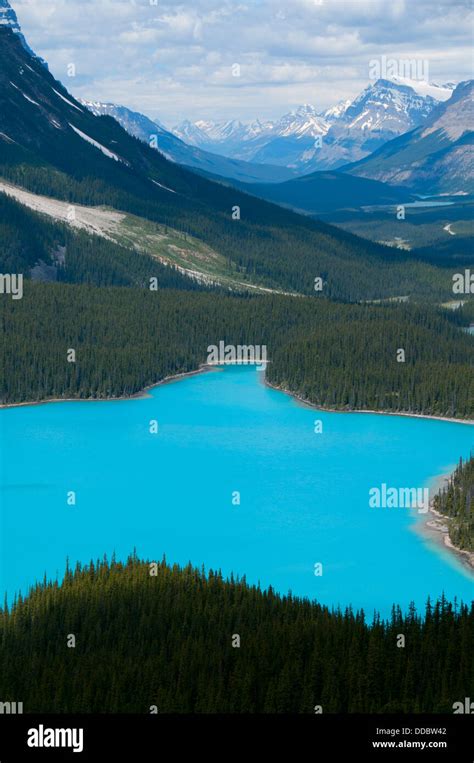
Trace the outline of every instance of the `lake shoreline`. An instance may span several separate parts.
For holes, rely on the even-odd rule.
[[[80,402],[117,402],[144,399],[149,398],[148,391],[156,387],[182,380],[182,379],[214,370],[212,366],[202,365],[197,369],[168,376],[159,381],[146,386],[139,391],[130,395],[126,395],[115,397],[96,397],[82,398],[78,397],[70,398],[49,398],[42,400],[17,403],[0,404],[0,410],[23,407],[43,405],[53,403]]]
[[[452,542],[449,535],[448,524],[449,517],[441,513],[434,508],[434,496],[429,503],[429,513],[422,518],[422,520],[415,525],[415,530],[425,537],[434,542],[437,546],[449,551],[451,555],[455,555],[462,564],[472,573],[474,573],[474,552],[459,548]],[[453,471],[444,473],[432,479],[430,487],[430,491],[437,494],[442,488],[445,482],[449,480],[454,472],[454,468]]]
[[[168,376],[159,381],[146,386],[136,393],[117,397],[85,398],[50,398],[42,400],[17,403],[0,404],[0,410],[21,407],[42,405],[50,403],[73,402],[116,402],[148,398],[147,392],[156,387],[166,384],[173,383],[192,376],[208,372],[216,371],[219,367],[214,365],[202,364],[197,369]],[[401,416],[411,418],[428,419],[474,426],[474,420],[404,412],[397,412],[382,410],[358,409],[336,409],[317,405],[288,389],[272,384],[265,379],[264,384],[271,389],[284,393],[292,397],[301,404],[307,407],[324,412],[346,414],[350,413]]]
[[[447,525],[448,517],[435,510],[430,500],[430,506],[429,511],[433,518],[426,518],[421,527],[423,534],[432,539],[457,556],[464,565],[474,574],[474,552],[462,549],[454,545],[450,538]]]
[[[438,420],[439,421],[469,425],[474,426],[474,419],[463,419],[451,417],[447,417],[425,414],[420,414],[405,412],[398,412],[383,410],[361,409],[339,409],[331,408],[316,404],[309,400],[286,388],[271,383],[266,380],[264,382],[266,386],[274,390],[282,392],[289,395],[302,405],[322,412],[346,414],[350,413],[361,414],[371,414],[380,415],[399,416],[412,418]]]
[[[415,528],[431,540],[456,556],[470,572],[474,572],[474,553],[457,547],[451,541],[446,523],[448,518],[435,510],[431,498],[429,508],[429,512],[431,516],[418,523]],[[319,406],[286,389],[272,384],[265,380],[265,385],[270,388],[287,394],[306,407],[325,412],[338,413],[358,413],[399,416],[422,419],[429,419],[463,424],[474,425],[474,420],[467,420],[421,414],[399,413],[386,411],[366,410],[348,410],[332,409]],[[448,472],[433,478],[431,490],[437,493],[442,486],[443,482],[451,477],[453,472]]]

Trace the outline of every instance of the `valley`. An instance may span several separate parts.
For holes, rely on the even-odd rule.
[[[473,203],[471,198],[463,199],[453,197],[449,203],[442,200],[438,207],[434,201],[432,206],[417,206],[405,205],[405,212],[403,220],[397,219],[397,208],[394,206],[366,208],[362,210],[341,210],[319,216],[343,229],[376,242],[389,242],[393,246],[399,240],[403,241],[406,249],[411,252],[412,256],[445,266],[460,264],[470,265],[473,261],[472,248],[472,241],[474,234],[473,211]],[[450,238],[454,232],[455,239]]]

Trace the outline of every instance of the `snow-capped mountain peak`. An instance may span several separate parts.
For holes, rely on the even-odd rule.
[[[183,122],[172,130],[174,134],[190,145],[199,147],[209,142],[204,126],[204,125],[209,123],[200,122],[201,128],[198,123],[194,123],[189,120],[184,120]]]
[[[474,180],[474,165],[472,159],[474,104],[474,80],[469,80],[458,84],[449,100],[437,103],[427,119],[415,129],[382,146],[379,151],[365,157],[345,170],[352,174],[395,185],[404,184],[408,189],[417,188],[419,193],[443,193],[462,194],[471,193]]]
[[[270,133],[274,127],[274,123],[270,121],[262,122],[257,118],[257,119],[248,125],[247,124],[246,137],[247,140],[251,139],[259,135]]]
[[[318,112],[314,106],[306,103],[299,106],[291,112],[293,114],[298,117],[308,117],[319,116]]]
[[[245,131],[245,126],[238,120],[230,120],[222,122],[209,122],[200,120],[195,122],[195,126],[207,135],[208,139],[212,141],[223,141],[231,139]]]
[[[7,0],[0,0],[0,26],[8,26],[13,29],[13,31],[17,33],[21,33],[21,29],[17,19],[16,13],[14,11]]]
[[[325,135],[330,127],[325,119],[317,111],[313,105],[305,104],[293,110],[284,116],[274,124],[273,133],[281,137],[304,137],[302,136],[315,137]]]
[[[346,110],[340,120],[350,129],[359,129],[365,131],[378,131],[382,130],[394,133],[393,137],[416,127],[432,110],[437,103],[435,99],[428,95],[424,96],[418,94],[411,86],[384,79],[380,79],[365,88]]]
[[[394,76],[389,79],[396,84],[410,87],[419,95],[423,97],[429,96],[430,97],[437,101],[445,101],[449,99],[456,87],[456,83],[450,82],[440,85],[436,83],[427,82],[422,80],[413,80],[406,78]]]
[[[332,122],[342,117],[352,103],[353,102],[349,99],[339,101],[337,104],[336,104],[325,111],[323,115],[324,119],[329,122]]]
[[[172,128],[172,132],[180,138],[191,145],[199,147],[231,141],[235,139],[242,139],[245,137],[246,127],[238,120],[216,121],[198,120],[194,123],[189,120],[185,120],[178,125]]]
[[[262,122],[258,119],[246,125],[239,121],[183,123],[173,131],[184,141],[224,156],[256,163],[285,166],[300,172],[333,169],[361,159],[376,150],[386,142],[420,126],[440,103],[450,96],[453,86],[449,83],[444,85],[392,78],[373,81],[353,100],[343,100],[322,113],[309,103],[301,104],[274,121]]]

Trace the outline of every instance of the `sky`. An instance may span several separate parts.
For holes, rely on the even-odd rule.
[[[440,83],[472,79],[473,10],[470,0],[251,0],[190,0],[182,3],[164,0],[11,0],[26,38],[35,52],[47,60],[51,71],[75,96],[120,104],[144,113],[170,127],[185,119],[200,120],[239,119],[244,122],[276,118],[305,102],[322,111],[345,98],[353,98],[369,84],[375,61],[383,63],[414,60],[422,77]]]

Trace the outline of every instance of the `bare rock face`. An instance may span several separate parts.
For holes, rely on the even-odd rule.
[[[0,26],[11,28],[15,34],[17,34],[24,48],[34,57],[41,61],[45,65],[47,64],[34,53],[29,46],[22,32],[16,13],[7,0],[0,0]]]

